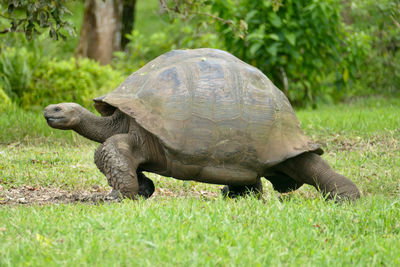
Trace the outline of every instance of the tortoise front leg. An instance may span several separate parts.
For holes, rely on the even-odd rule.
[[[139,186],[138,196],[144,197],[145,198],[149,198],[154,193],[155,189],[155,187],[153,181],[147,177],[141,172],[137,172],[137,174]],[[115,189],[113,189],[111,193],[107,196],[110,197],[112,199],[116,199],[120,197],[120,195],[121,195],[119,191]]]
[[[98,148],[95,153],[95,163],[99,169],[107,178],[109,184],[113,189],[112,195],[114,196],[120,193],[123,197],[135,199],[139,192],[139,179],[137,173],[137,168],[144,160],[141,156],[140,150],[135,145],[132,136],[128,134],[118,134],[109,138],[102,144]],[[148,178],[141,174],[140,176],[140,180],[148,184]],[[149,195],[149,192],[145,194]]]
[[[338,200],[348,199],[352,200],[360,197],[360,192],[354,183],[350,180],[342,175],[337,173],[330,167],[328,163],[317,154],[308,152],[287,160],[281,163],[274,168],[281,172],[282,172],[299,182],[309,184],[313,186],[319,190],[330,199],[335,198]]]
[[[251,185],[227,185],[222,188],[221,192],[222,192],[223,196],[231,198],[235,198],[240,196],[244,196],[248,194],[253,194],[257,196],[257,197],[261,197],[261,196],[263,192],[262,182],[260,178],[258,178],[256,183]]]

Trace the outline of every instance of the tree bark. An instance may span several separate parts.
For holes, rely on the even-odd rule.
[[[351,0],[343,0],[342,3],[342,4],[344,7],[342,10],[341,14],[344,22],[348,25],[354,24],[353,23],[353,19],[351,13]]]
[[[134,27],[135,12],[136,0],[127,0],[123,1],[122,21],[121,40],[121,49],[125,49],[126,45],[129,43],[129,39],[125,37],[127,36],[126,35],[131,33]]]
[[[121,46],[122,14],[123,4],[123,0],[86,0],[83,22],[80,34],[79,44],[76,50],[76,56],[86,57],[94,59],[103,64],[107,64],[111,62],[113,52],[120,50]]]

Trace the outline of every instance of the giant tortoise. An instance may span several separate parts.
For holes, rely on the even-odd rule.
[[[261,176],[269,180],[278,192],[294,191],[305,183],[314,186],[329,198],[342,199],[355,199],[359,197],[359,191],[352,181],[337,173],[320,156],[324,151],[304,135],[288,99],[260,70],[221,50],[204,48],[189,50],[175,50],[159,56],[131,75],[115,90],[104,96],[94,99],[95,107],[102,116],[97,116],[75,103],[52,104],[45,108],[44,115],[49,126],[59,129],[71,129],[89,139],[101,143],[95,154],[95,162],[100,171],[107,177],[109,185],[113,188],[112,195],[133,198],[140,196],[149,197],[154,191],[154,183],[141,172],[151,172],[178,179],[225,185],[224,191],[227,196],[243,195],[247,192],[262,192]]]

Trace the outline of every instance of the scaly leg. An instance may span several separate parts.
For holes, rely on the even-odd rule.
[[[335,198],[339,201],[345,199],[353,200],[360,197],[360,192],[354,183],[350,180],[342,175],[335,172],[329,165],[329,164],[318,155],[313,153],[303,153],[303,154],[287,160],[277,165],[275,168],[279,171],[284,173],[298,182],[305,183],[313,186],[319,190],[330,199]]]
[[[114,196],[120,193],[124,197],[135,199],[139,192],[140,187],[137,172],[138,165],[144,161],[144,160],[140,154],[139,149],[135,146],[133,138],[130,134],[118,134],[109,138],[102,144],[98,148],[95,153],[95,162],[100,171],[106,176],[109,184],[113,189],[112,195]],[[143,177],[140,180],[147,181]]]
[[[139,186],[138,196],[144,197],[145,198],[149,198],[154,193],[155,189],[155,187],[153,181],[147,177],[141,172],[137,172],[137,174]],[[116,199],[120,197],[120,193],[118,190],[114,189],[113,189],[111,193],[107,196],[110,197],[112,199]]]

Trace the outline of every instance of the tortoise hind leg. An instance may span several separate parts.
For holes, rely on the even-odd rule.
[[[342,175],[337,173],[330,167],[328,163],[315,153],[307,152],[285,161],[274,167],[275,169],[284,173],[299,182],[302,182],[313,186],[330,199],[335,199],[338,201],[346,199],[352,200],[360,197],[360,192],[354,183],[350,180]]]
[[[144,197],[144,198],[148,198],[154,193],[155,189],[155,187],[153,181],[147,177],[141,172],[137,172],[139,187],[138,195]]]
[[[253,194],[258,197],[261,197],[263,190],[262,183],[260,178],[258,178],[256,183],[251,185],[227,185],[223,187],[221,191],[224,197],[235,198],[240,196],[244,196],[249,194]]]
[[[304,184],[303,182],[299,182],[280,172],[278,172],[273,175],[270,175],[265,178],[270,181],[272,183],[274,190],[278,191],[280,193],[285,193],[297,190],[299,188]]]
[[[98,148],[95,153],[95,163],[99,169],[107,178],[109,184],[113,189],[112,195],[114,196],[120,194],[124,197],[134,199],[138,195],[140,187],[139,184],[139,179],[137,173],[137,166],[144,161],[137,149],[134,145],[134,141],[131,135],[127,134],[118,134],[109,138],[102,144]],[[145,176],[141,176],[140,180],[148,184],[148,178],[144,178]]]

